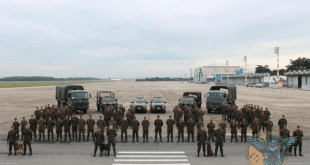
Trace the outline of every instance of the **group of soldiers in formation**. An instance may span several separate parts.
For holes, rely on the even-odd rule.
[[[26,146],[29,145],[30,157],[32,154],[31,142],[33,134],[36,142],[37,128],[39,133],[39,141],[41,141],[41,135],[43,135],[43,141],[45,141],[45,129],[47,128],[48,141],[54,141],[54,127],[56,127],[57,141],[62,141],[63,127],[64,129],[64,141],[67,141],[67,134],[70,141],[81,141],[81,135],[83,135],[83,141],[85,141],[85,125],[87,125],[87,141],[89,141],[90,133],[95,144],[94,155],[95,156],[99,146],[101,151],[100,156],[102,156],[105,128],[107,128],[106,133],[108,140],[107,149],[109,157],[111,144],[113,148],[114,156],[116,155],[115,142],[116,133],[120,128],[121,132],[121,142],[127,142],[127,129],[132,128],[132,142],[139,141],[139,133],[140,122],[136,119],[134,107],[131,105],[125,115],[125,108],[121,105],[116,109],[112,106],[107,107],[103,112],[104,118],[100,116],[97,122],[91,116],[85,121],[82,115],[78,118],[72,111],[70,105],[62,107],[58,107],[54,105],[48,106],[37,108],[28,123],[24,116],[20,124],[15,117],[11,130],[8,132],[9,152],[11,156],[12,145],[19,139],[19,128],[21,125],[21,138],[24,142],[24,156],[26,153]],[[266,131],[267,136],[271,134],[273,123],[270,119],[270,113],[268,109],[258,108],[260,106],[246,105],[238,111],[238,107],[234,105],[225,104],[222,114],[222,122],[216,127],[212,120],[206,125],[208,131],[205,130],[203,118],[205,112],[195,104],[193,107],[184,105],[184,107],[175,106],[174,111],[174,120],[171,115],[166,121],[167,129],[167,142],[173,142],[173,129],[175,124],[178,130],[178,142],[184,142],[184,127],[187,127],[188,142],[190,142],[190,137],[194,143],[195,125],[197,128],[197,137],[198,157],[202,147],[204,157],[206,150],[206,144],[212,140],[215,144],[215,151],[214,156],[217,156],[218,147],[220,148],[221,156],[224,157],[223,150],[223,142],[225,142],[226,128],[227,126],[226,121],[230,124],[231,132],[231,143],[234,137],[237,143],[237,129],[241,127],[241,142],[247,141],[247,126],[251,127],[253,137],[257,135],[261,130]],[[159,114],[154,122],[155,130],[155,142],[162,142],[162,128],[164,124]],[[280,130],[280,136],[284,138],[290,137],[290,133],[286,126],[287,121],[284,116],[278,122]],[[295,145],[294,150],[296,157],[296,149],[299,145],[299,155],[301,156],[302,141],[303,133],[298,126],[296,131],[294,131],[293,136],[299,136]],[[148,142],[148,138],[150,122],[145,116],[141,123],[143,130],[143,142]],[[97,124],[98,130],[94,132],[94,125]],[[77,132],[79,132],[79,140],[77,137]],[[71,128],[72,130],[72,139],[71,136]]]

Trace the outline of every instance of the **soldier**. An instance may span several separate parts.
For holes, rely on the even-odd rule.
[[[223,136],[222,140],[223,140],[225,144],[226,142],[226,128],[227,126],[223,118],[222,121],[219,125],[221,126],[222,131],[223,131],[221,135]]]
[[[106,125],[105,121],[102,119],[102,115],[101,117],[100,115],[99,120],[97,120],[97,125],[99,128],[99,129],[103,130],[103,133]]]
[[[197,124],[197,131],[199,132],[201,126],[204,126],[203,119],[199,119],[198,123]]]
[[[259,131],[259,120],[255,117],[254,121],[253,121],[251,126],[252,132],[252,137],[255,137],[255,134],[256,136]]]
[[[159,132],[160,142],[162,142],[162,137],[161,133],[162,131],[163,121],[161,120],[159,115],[157,115],[157,119],[154,121],[155,129],[155,142],[157,142],[157,136]]]
[[[265,129],[264,127],[265,125],[265,116],[262,111],[259,115],[259,122],[260,120],[259,128],[259,133],[261,130],[262,129],[264,133]]]
[[[84,120],[82,115],[80,115],[80,118],[77,123],[79,128],[78,127],[79,131],[79,141],[81,141],[81,132],[83,135],[83,141],[85,141],[85,124],[86,124],[85,120]]]
[[[203,148],[203,156],[207,156],[205,155],[206,149],[205,145],[206,146],[207,137],[207,133],[204,128],[203,126],[199,128],[200,130],[199,132],[198,130],[197,140],[197,144],[198,148],[197,153],[198,151],[197,157],[199,157],[199,152],[200,154],[201,145]]]
[[[287,125],[287,120],[285,119],[285,115],[282,115],[282,119],[281,117],[278,122],[279,127],[279,131],[281,131],[284,125]]]
[[[117,125],[118,114],[116,110],[113,110],[111,116],[113,117],[116,124],[116,127],[113,127],[117,130],[115,131],[118,131],[118,123]]]
[[[204,113],[205,112],[200,109],[198,109],[196,113],[197,114],[197,118],[195,122],[198,123],[200,119],[203,119]]]
[[[30,130],[33,132],[35,139],[36,142],[36,133],[37,125],[37,121],[34,117],[34,115],[31,115],[31,119],[29,119]]]
[[[297,146],[299,146],[299,156],[304,156],[301,154],[302,150],[302,143],[303,131],[300,130],[300,126],[297,126],[297,131],[296,129],[293,133],[293,137],[296,137],[297,135],[297,139],[294,145],[294,153],[295,157],[296,155]]]
[[[148,131],[150,123],[149,122],[146,118],[145,116],[143,122],[142,120],[143,132],[143,142],[145,142],[145,137],[147,142],[148,142]]]
[[[25,119],[25,117],[22,117],[21,125],[21,129],[22,135],[21,140],[23,140],[23,136],[25,132],[25,126],[29,125],[28,124],[28,123]]]
[[[189,143],[190,139],[190,134],[192,137],[192,142],[194,142],[194,132],[195,122],[193,118],[190,118],[188,121],[186,126],[187,126],[188,141]]]
[[[270,112],[266,106],[266,108],[264,112],[266,122],[270,116]]]
[[[67,139],[67,133],[69,137],[70,142],[71,140],[71,136],[70,132],[71,122],[68,117],[69,116],[66,116],[64,122],[63,120],[64,128],[65,140],[64,141],[68,140]]]
[[[208,139],[208,143],[212,137],[212,141],[214,142],[214,132],[215,124],[214,124],[212,119],[210,119],[210,123],[207,124],[208,132],[208,136],[209,134]]]
[[[242,123],[241,124],[241,142],[243,142],[243,137],[245,140],[245,142],[247,142],[247,138],[246,140],[247,136],[247,130],[248,124],[246,120],[247,119],[243,119]]]
[[[9,132],[8,131],[7,141],[9,144],[9,152],[8,156],[11,155],[12,149],[12,145],[14,148],[14,144],[15,144],[17,140],[16,138],[17,136],[16,137],[16,132],[14,126],[11,126],[11,128]],[[16,150],[15,152],[15,157],[16,155]]]
[[[51,116],[48,121],[45,123],[47,123],[48,135],[48,141],[50,141],[50,133],[52,136],[52,140],[53,142],[54,136],[53,129],[55,124],[54,121],[51,120]]]
[[[114,128],[112,127],[114,126],[109,126],[109,129],[107,130],[108,140],[108,152],[107,156],[111,155],[110,154],[110,149],[111,145],[113,146],[114,156],[116,156],[115,142],[115,138],[117,135],[117,134]]]
[[[26,126],[25,128],[24,141],[23,143],[24,147],[24,151],[23,156],[27,155],[26,154],[27,144],[29,149],[30,153],[29,156],[33,155],[32,154],[31,139],[32,141],[32,133],[30,129],[29,130],[29,126]]]
[[[173,130],[174,120],[173,120],[171,115],[169,115],[169,119],[166,120],[167,130],[167,142],[169,142],[169,138],[171,137],[171,142],[173,142]]]
[[[109,125],[114,127],[115,130],[117,128],[117,124],[113,117],[111,117],[111,119],[109,123]]]
[[[283,127],[280,132],[280,136],[284,139],[285,139],[290,137],[290,132],[287,128],[286,125],[283,125]],[[291,152],[291,148],[290,146],[289,151],[290,155],[292,155]],[[282,147],[280,151],[282,153],[283,152]],[[287,151],[287,150],[285,150],[284,152],[286,155]]]
[[[181,117],[179,120],[180,121],[176,123],[176,125],[178,129],[178,142],[180,142],[180,138],[182,135],[182,142],[184,142],[184,129],[185,123],[182,119]]]
[[[243,120],[243,115],[242,110],[238,110],[236,119],[238,127],[239,129],[241,125],[241,123]]]
[[[126,117],[130,128],[132,128],[132,114],[129,110],[126,114]]]
[[[222,110],[222,119],[224,119],[225,121],[226,117],[227,105],[228,104],[224,104],[224,106]]]
[[[17,120],[17,118],[14,118],[14,121],[12,125],[13,125],[16,137],[17,137],[17,141],[19,138],[19,128],[20,124]]]
[[[90,132],[93,139],[94,134],[94,128],[95,122],[91,117],[93,116],[89,115],[89,119],[86,121],[87,125],[87,141],[89,141],[89,140]]]
[[[117,122],[119,125],[120,127],[120,122],[123,118],[124,115],[122,110],[120,109],[122,108],[117,108],[116,113],[117,111],[117,115],[118,119],[117,117]]]
[[[139,128],[140,124],[138,120],[136,120],[136,117],[134,117],[132,123],[132,131],[133,143],[135,139],[136,136],[137,142],[139,142],[139,134],[138,136]]]
[[[222,131],[220,124],[216,130],[215,129],[214,136],[216,137],[215,144],[215,158],[217,155],[218,147],[220,147],[221,156],[224,157],[223,152],[223,142],[224,138],[223,140],[224,134],[223,136],[224,132],[223,129]]]
[[[174,121],[179,121],[182,117],[183,116],[183,112],[179,107],[176,112],[176,120]]]
[[[77,142],[77,130],[78,126],[77,122],[78,124],[78,119],[74,113],[71,119],[72,131],[72,136],[73,138],[72,138],[74,142],[74,137],[75,138]]]
[[[70,117],[71,119],[73,115],[73,112],[71,104],[69,104],[68,107],[68,114]]]
[[[98,128],[98,129],[95,133],[93,141],[94,141],[95,145],[94,153],[93,157],[97,156],[96,155],[97,150],[99,145],[103,143],[104,141],[104,129],[97,124]],[[100,158],[102,155],[102,151],[104,150],[100,150]]]
[[[190,119],[191,118],[195,119],[195,118],[194,113],[193,115],[192,111],[189,111],[187,115],[186,125]],[[194,124],[195,122],[195,121],[194,119]]]
[[[42,116],[41,116],[38,122],[37,122],[39,126],[39,141],[41,141],[41,134],[43,134],[43,141],[45,141],[45,127],[46,123]]]
[[[127,136],[128,122],[125,118],[125,116],[123,116],[121,122],[120,120],[121,135],[121,142],[123,142],[123,136],[125,136],[125,142],[127,142]]]
[[[62,140],[62,131],[63,123],[59,117],[56,121],[56,128],[57,140],[55,141],[59,141],[59,138],[61,142]]]
[[[237,137],[237,130],[238,124],[237,126],[236,120],[232,120],[234,121],[230,124],[231,132],[231,143],[233,139],[234,136],[237,143],[238,142]]]
[[[39,107],[36,107],[36,109],[34,113],[36,120],[39,120],[40,116],[40,112]]]
[[[111,116],[111,109],[110,108],[106,108],[104,112],[104,119],[108,127],[109,123]]]
[[[266,131],[267,139],[268,137],[271,141],[270,137],[271,138],[272,129],[273,127],[273,123],[270,119],[269,117],[266,123],[265,122]]]

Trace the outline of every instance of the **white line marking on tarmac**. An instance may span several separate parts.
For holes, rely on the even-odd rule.
[[[189,164],[111,164],[114,165],[192,165],[188,163]]]
[[[185,152],[183,151],[119,151],[118,154],[185,154]]]
[[[115,162],[180,162],[189,161],[188,159],[114,159]]]
[[[186,155],[118,155],[115,157],[120,157],[120,158],[124,157],[133,158],[145,157],[156,158],[173,158],[182,157],[186,157]]]

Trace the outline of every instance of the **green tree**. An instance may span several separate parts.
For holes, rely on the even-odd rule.
[[[270,72],[270,76],[278,75],[277,74],[277,70],[274,70]],[[279,75],[285,75],[283,74],[287,71],[284,69],[280,69],[279,71]]]
[[[294,70],[301,70],[310,69],[310,58],[302,57],[302,58],[300,57],[295,60],[290,59],[290,64],[285,67],[287,67],[287,71]]]
[[[272,71],[270,69],[265,66],[265,67],[262,65],[257,65],[255,68],[255,73],[269,73]]]

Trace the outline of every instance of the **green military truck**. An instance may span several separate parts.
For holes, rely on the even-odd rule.
[[[188,91],[190,92],[185,92],[184,91],[183,96],[180,100],[179,98],[179,102],[178,104],[180,108],[184,111],[185,105],[190,107],[194,107],[194,103],[196,103],[197,107],[200,108],[202,103],[202,96],[201,92],[197,91]]]
[[[86,114],[89,108],[89,100],[91,96],[87,91],[84,91],[84,87],[80,85],[63,84],[61,85],[57,85],[56,88],[56,98],[58,105],[58,107],[61,107],[70,104],[74,113],[76,111],[78,110],[83,111],[84,114]]]
[[[223,107],[224,109],[224,104],[228,104],[235,105],[237,97],[237,89],[235,85],[220,85],[216,86],[212,86],[210,89],[210,90],[205,96],[207,99],[206,104],[206,108],[209,114],[211,111],[215,111],[222,112]]]
[[[110,91],[98,91],[97,94],[97,102],[96,100],[97,109],[98,113],[100,110],[104,114],[105,109],[111,105],[113,106],[113,110],[118,108],[118,103],[114,93]]]

